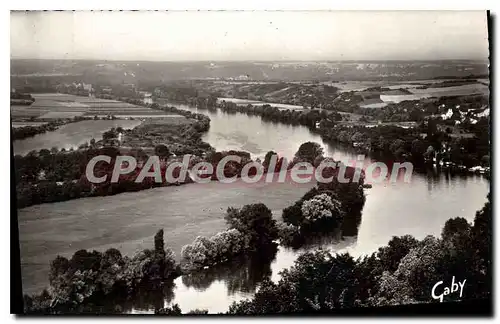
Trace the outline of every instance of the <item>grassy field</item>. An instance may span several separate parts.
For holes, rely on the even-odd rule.
[[[40,120],[48,120],[62,118],[72,118],[76,116],[92,116],[104,117],[110,115],[120,118],[156,118],[169,117],[172,115],[164,112],[119,101],[55,93],[49,94],[33,94],[35,101],[31,106],[15,105],[11,106],[11,111],[13,119],[31,118],[33,117]]]

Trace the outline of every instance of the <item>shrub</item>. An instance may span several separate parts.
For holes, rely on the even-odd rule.
[[[185,314],[192,315],[204,315],[208,314],[208,310],[204,309],[194,309],[196,310],[192,310]]]
[[[162,309],[156,310],[155,311],[155,315],[169,315],[173,316],[182,315],[182,312],[178,304],[175,304],[170,307],[160,308]]]
[[[197,237],[193,243],[183,247],[181,252],[182,266],[185,270],[189,270],[202,268],[206,266],[211,266],[219,263],[228,261],[235,256],[247,252],[249,245],[249,238],[236,229],[230,229],[212,236],[211,238]]]

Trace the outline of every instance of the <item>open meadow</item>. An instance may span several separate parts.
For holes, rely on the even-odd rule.
[[[120,101],[87,97],[57,93],[50,93],[46,94],[32,94],[33,98],[35,98],[35,102],[29,106],[23,105],[15,105],[11,106],[12,119],[29,118],[40,120],[48,120],[62,118],[71,118],[79,116],[90,117],[98,116],[99,117],[105,117],[111,115],[117,118],[153,118],[166,117],[172,115],[162,111],[158,111],[147,107],[143,107]]]

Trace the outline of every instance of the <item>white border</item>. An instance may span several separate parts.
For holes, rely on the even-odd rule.
[[[92,9],[111,10],[121,9],[126,10],[138,9],[161,10],[273,10],[482,10],[491,8],[495,1],[479,1],[457,0],[449,2],[430,0],[422,0],[413,2],[389,0],[382,1],[358,0],[344,1],[318,0],[297,1],[283,0],[255,0],[251,1],[233,0],[172,0],[168,1],[158,0],[130,1],[110,0],[106,1],[92,0],[77,2],[70,2],[62,0],[40,1],[32,1],[22,0],[11,4],[10,10],[88,10]]]

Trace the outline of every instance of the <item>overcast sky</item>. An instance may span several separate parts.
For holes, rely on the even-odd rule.
[[[11,58],[138,60],[176,61],[181,60],[344,60],[437,59],[488,59],[488,38],[486,11],[467,12],[456,11],[356,12],[226,12],[152,12],[11,12]]]

